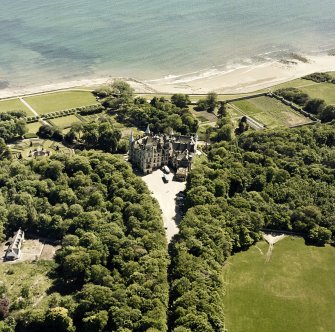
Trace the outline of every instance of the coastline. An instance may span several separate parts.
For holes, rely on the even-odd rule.
[[[141,81],[131,78],[119,78],[126,81],[134,88],[137,93],[147,93],[170,94],[175,93],[198,94],[205,94],[212,90],[220,94],[240,94],[253,92],[293,80],[314,72],[320,72],[335,71],[335,56],[325,55],[317,56],[300,57],[308,61],[301,60],[294,57],[283,61],[273,60],[260,64],[243,66],[236,69],[225,71],[212,70],[200,72],[200,75],[184,75],[148,81]],[[109,76],[100,78],[76,80],[45,85],[38,87],[14,88],[7,88],[0,90],[0,99],[13,98],[19,96],[44,93],[65,90],[73,88],[80,89],[91,89],[95,87],[112,81],[114,78]]]

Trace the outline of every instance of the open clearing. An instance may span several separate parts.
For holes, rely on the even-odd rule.
[[[5,112],[21,110],[26,112],[27,116],[33,116],[34,114],[17,98],[13,99],[3,100],[0,101],[0,113],[4,113]]]
[[[47,292],[52,284],[52,280],[49,279],[47,275],[54,265],[54,261],[40,261],[33,263],[26,263],[26,262],[14,264],[0,264],[0,286],[4,286],[13,311],[20,310],[18,309],[28,307],[41,308],[46,308],[48,303]],[[22,290],[24,289],[27,297],[22,298]]]
[[[59,92],[36,95],[28,97],[24,97],[24,100],[37,112],[41,115],[58,111],[90,105],[97,104],[97,102],[94,96],[91,92],[87,91],[72,90],[70,91],[63,91]]]
[[[43,240],[35,239],[26,239],[23,243],[21,250],[21,257],[17,260],[8,262],[4,262],[5,265],[16,264],[26,261],[43,260],[52,260],[54,256],[56,251],[61,247],[53,245],[47,243]],[[6,250],[8,246],[5,241],[5,243],[0,244],[0,249],[1,253],[0,257],[1,261],[0,262],[3,262]]]
[[[285,105],[276,99],[264,96],[253,98],[250,99],[232,102],[231,104],[241,110],[241,115],[246,115],[264,124],[268,128],[275,128],[288,127],[302,124],[311,122],[311,120],[294,111],[289,107]]]
[[[335,289],[334,285],[335,273],[335,248],[330,246],[322,247],[306,246],[302,238],[288,236],[274,245],[271,260],[266,263],[267,253],[269,246],[265,241],[261,241],[247,251],[239,253],[229,258],[224,268],[224,278],[226,283],[225,310],[225,317],[226,327],[229,332],[258,332],[263,331],[288,332],[298,332],[333,331],[335,323]]]

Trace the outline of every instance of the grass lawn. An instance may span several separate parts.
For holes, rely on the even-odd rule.
[[[305,81],[307,82],[311,82],[315,84],[307,85],[305,86],[300,88],[303,92],[307,93],[310,97],[311,98],[319,98],[325,100],[326,104],[335,104],[335,84],[327,83],[315,83],[311,81]]]
[[[194,106],[193,108],[191,105],[190,110],[192,114],[200,123],[205,122],[216,122],[217,120],[217,118],[215,114],[205,111],[198,111],[194,110]]]
[[[80,123],[82,121],[75,115],[67,115],[69,116],[65,116],[48,120],[50,124],[51,124],[56,127],[63,128],[69,128],[72,124],[76,123]]]
[[[41,125],[42,127],[42,123],[38,122],[32,122],[34,123],[30,123],[25,126],[28,128],[28,133],[36,134],[40,127]]]
[[[0,103],[0,113],[9,112],[7,111],[21,110],[26,112],[27,116],[33,116],[34,114],[17,98],[15,99],[1,100]]]
[[[296,79],[291,81],[278,85],[271,87],[271,90],[274,91],[280,88],[284,88],[293,87],[297,88],[308,94],[312,98],[319,98],[324,99],[327,104],[335,104],[335,84],[327,83],[317,83],[310,80],[300,79]],[[335,78],[335,72],[329,72],[330,75]]]
[[[302,238],[288,237],[275,244],[270,261],[266,264],[265,257],[269,245],[263,241],[252,247],[248,251],[239,253],[231,257],[225,265],[223,272],[226,285],[225,308],[225,324],[229,332],[258,332],[262,331],[285,332],[297,332],[334,331],[335,321],[335,289],[334,285],[335,275],[335,248],[329,246],[323,247],[306,246]]]
[[[294,111],[290,108],[279,101],[273,98],[262,96],[263,97],[251,98],[251,99],[233,102],[232,104],[239,108],[242,112],[260,122],[264,124],[267,128],[271,128],[288,127],[294,125],[302,124],[310,122],[310,119],[307,118]]]
[[[81,91],[71,90],[69,91],[65,91],[53,93],[42,94],[24,98],[40,115],[44,114],[58,111],[68,109],[84,106],[96,104],[98,103],[92,93],[88,91]]]
[[[47,274],[55,263],[51,261],[40,261],[36,263],[18,263],[14,264],[2,263],[0,265],[0,284],[4,285],[6,290],[6,294],[9,298],[11,307],[14,312],[18,310],[20,306],[18,301],[18,297],[22,296],[22,289],[24,288],[28,289],[28,301],[21,306],[25,307],[43,308],[47,308],[47,291],[53,283],[48,277]]]

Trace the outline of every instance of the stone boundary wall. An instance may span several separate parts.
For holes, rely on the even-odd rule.
[[[274,93],[268,93],[267,96],[274,98],[280,101],[284,104],[290,107],[294,110],[298,112],[306,117],[310,118],[313,122],[313,123],[320,122],[322,122],[321,121],[311,114],[305,111],[300,107],[297,106],[293,103],[278,95]]]

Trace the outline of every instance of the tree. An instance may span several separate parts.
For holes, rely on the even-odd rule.
[[[226,117],[228,115],[228,111],[226,105],[226,103],[224,102],[220,102],[218,112],[218,116],[221,117]]]
[[[323,109],[326,105],[325,106],[325,101],[321,99],[310,99],[306,104],[304,108],[305,111],[311,114],[318,115]]]
[[[235,129],[235,133],[238,135],[239,135],[248,130],[249,128],[249,124],[247,122],[247,118],[248,117],[244,116],[239,120],[239,123],[238,128]]]
[[[53,332],[74,332],[75,330],[72,319],[68,316],[68,311],[66,308],[60,307],[54,307],[56,308],[51,308],[47,311],[45,319],[46,324],[48,328],[48,331]]]
[[[115,80],[111,85],[112,93],[118,97],[123,97],[129,99],[133,97],[133,94],[134,90],[127,82],[120,80]]]
[[[3,138],[0,138],[0,160],[2,160],[6,159],[11,160],[12,157],[10,151]]]
[[[208,112],[214,112],[215,109],[217,104],[217,93],[213,92],[209,92],[206,97],[205,101],[206,105],[206,108]]]
[[[323,246],[331,240],[332,232],[328,229],[324,227],[320,226],[315,226],[309,231],[308,236],[309,240],[318,245]]]
[[[100,332],[104,331],[105,327],[107,326],[108,320],[108,312],[104,310],[83,319],[83,330],[86,332]]]
[[[184,108],[188,107],[188,106],[191,102],[191,101],[188,95],[184,94],[175,94],[171,96],[171,102],[175,105],[180,108]]]
[[[329,105],[327,106],[321,110],[320,115],[319,113],[319,118],[320,118],[322,122],[329,122],[335,119],[335,106],[331,105]]]

